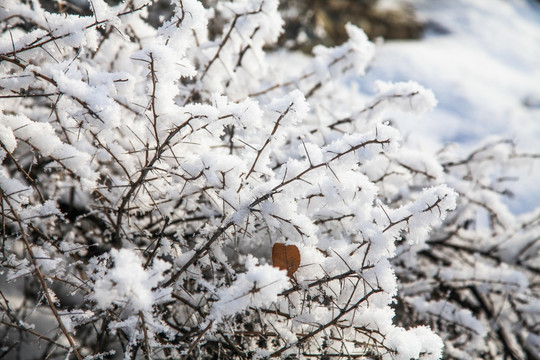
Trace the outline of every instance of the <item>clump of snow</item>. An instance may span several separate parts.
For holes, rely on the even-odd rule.
[[[395,328],[388,335],[385,343],[397,353],[388,355],[388,359],[405,360],[416,358],[435,360],[440,358],[442,354],[443,344],[442,340],[427,327],[417,327],[410,330],[406,330],[402,328]]]
[[[63,143],[56,134],[54,129],[50,124],[37,122],[32,121],[23,115],[9,115],[2,113],[0,117],[5,125],[10,127],[15,135],[19,138],[27,142],[37,149],[45,156],[51,156],[83,179],[81,183],[87,191],[95,186],[98,175],[93,169],[91,165],[91,156],[88,154],[79,150],[72,145]]]
[[[170,268],[170,264],[164,261],[158,259],[154,260],[152,268],[143,269],[142,261],[138,254],[132,250],[124,249],[117,250],[113,249],[110,253],[110,258],[112,262],[112,268],[100,271],[101,275],[95,280],[94,291],[91,296],[97,303],[100,308],[105,309],[115,304],[129,307],[135,312],[139,310],[151,311],[153,306],[169,299],[171,289],[167,288],[159,288],[158,285],[164,278],[163,272]]]
[[[5,147],[7,151],[12,152],[13,152],[17,145],[17,142],[15,137],[11,129],[2,124],[0,124],[0,141]]]
[[[276,301],[280,292],[290,285],[285,271],[269,265],[258,265],[258,259],[248,255],[246,262],[246,273],[242,273],[238,275],[233,284],[221,290],[217,290],[216,295],[219,300],[213,304],[210,318],[218,322],[222,321],[226,317],[242,311],[250,306],[258,307],[267,306]]]

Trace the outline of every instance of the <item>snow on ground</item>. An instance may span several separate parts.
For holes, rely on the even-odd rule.
[[[434,91],[439,102],[436,110],[420,119],[399,117],[397,124],[409,141],[419,147],[437,149],[449,143],[459,143],[463,151],[478,146],[487,136],[496,136],[515,140],[520,150],[540,153],[540,2],[523,0],[506,1],[502,0],[400,0],[413,6],[418,16],[429,25],[423,40],[388,41],[379,46],[372,69],[361,82],[369,91],[376,79],[388,81],[404,81],[413,80]],[[540,162],[532,168],[522,170],[523,181],[512,189],[517,196],[508,203],[512,211],[518,214],[540,206]],[[386,1],[383,6],[396,5],[395,1]]]

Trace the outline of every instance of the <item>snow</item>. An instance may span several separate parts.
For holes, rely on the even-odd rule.
[[[47,123],[41,123],[32,121],[23,115],[8,115],[0,112],[0,120],[5,124],[16,130],[13,133],[40,151],[45,156],[51,156],[61,163],[76,174],[81,177],[81,183],[86,188],[93,188],[97,179],[97,175],[93,170],[91,164],[91,156],[77,149],[71,145],[63,143],[56,135],[53,127]]]
[[[170,264],[158,259],[154,260],[153,267],[145,270],[142,265],[142,260],[137,253],[129,249],[123,249],[117,250],[113,249],[111,252],[111,258],[114,264],[111,269],[98,271],[99,276],[96,281],[95,286],[95,290],[92,297],[97,303],[100,308],[105,309],[115,304],[126,304],[136,312],[139,310],[151,311],[153,306],[168,299],[170,295],[170,289],[164,288],[156,288],[163,279],[163,272],[169,268]]]
[[[349,40],[339,46],[332,48],[328,48],[320,45],[313,48],[313,53],[316,57],[314,67],[318,77],[323,78],[328,81],[338,75],[347,72],[351,68],[356,75],[364,75],[369,64],[373,58],[375,51],[375,47],[373,43],[369,41],[363,30],[351,24],[346,24],[346,30],[349,36]]]
[[[470,311],[456,308],[454,304],[444,300],[428,302],[420,298],[413,299],[413,305],[418,311],[436,314],[441,318],[449,322],[459,324],[468,330],[473,331],[480,335],[485,336],[487,332],[482,323],[474,317]]]
[[[238,313],[250,306],[258,307],[263,306],[267,306],[278,300],[278,294],[288,286],[288,279],[284,270],[280,270],[270,265],[258,265],[258,260],[249,254],[246,261],[247,272],[239,275],[232,285],[218,291],[217,294],[219,300],[214,304],[210,318],[219,322],[225,317]]]
[[[420,118],[400,115],[396,125],[402,132],[407,141],[422,149],[437,150],[449,143],[459,143],[463,152],[476,146],[480,139],[492,135],[515,140],[520,150],[538,152],[538,140],[540,136],[540,45],[540,4],[534,1],[520,0],[510,2],[499,0],[487,1],[477,0],[422,0],[416,1],[400,0],[414,7],[421,20],[429,24],[426,36],[420,40],[388,41],[378,47],[372,67],[360,81],[361,86],[369,92],[375,92],[374,84],[376,80],[395,82],[412,80],[433,91],[438,101],[437,108]],[[540,167],[524,169],[521,174],[527,181],[513,188],[517,198],[507,201],[511,209],[515,214],[531,210],[540,202],[540,188],[534,185],[540,181]]]
[[[51,200],[47,200],[42,204],[27,207],[20,212],[20,217],[23,222],[30,222],[38,217],[44,217],[56,215],[61,217],[62,215],[58,209],[56,201]]]
[[[386,340],[387,346],[396,350],[398,353],[387,358],[398,360],[408,360],[414,358],[419,358],[424,349],[423,348],[424,344],[431,344],[430,350],[435,349],[433,353],[428,353],[426,359],[439,359],[440,355],[440,349],[442,345],[442,341],[438,338],[427,328],[417,328],[416,331],[407,331],[402,328],[395,328],[389,334]]]
[[[13,152],[16,147],[17,143],[16,139],[11,129],[1,124],[0,125],[0,141],[8,152]],[[1,158],[0,156],[0,161],[4,160],[3,159],[3,155]]]

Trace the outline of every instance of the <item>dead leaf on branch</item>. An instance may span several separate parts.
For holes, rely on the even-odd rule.
[[[299,267],[301,260],[300,253],[296,245],[286,245],[282,243],[275,243],[272,248],[272,254],[273,266],[278,268],[281,270],[286,270],[289,277],[291,277],[296,272]]]

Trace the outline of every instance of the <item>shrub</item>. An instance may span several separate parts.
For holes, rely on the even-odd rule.
[[[0,162],[3,285],[1,291],[3,352],[9,356],[88,359],[109,358],[328,358],[439,359],[445,342],[448,358],[483,358],[502,355],[516,359],[537,354],[540,350],[538,264],[540,243],[538,237],[539,211],[516,218],[503,206],[505,171],[536,156],[517,152],[509,141],[491,142],[461,159],[444,152],[433,154],[410,149],[386,115],[407,112],[419,115],[437,105],[433,93],[414,83],[379,83],[377,95],[367,99],[355,85],[373,59],[374,46],[360,29],[347,25],[349,40],[336,48],[314,47],[312,58],[274,47],[283,25],[275,0],[220,2],[210,10],[194,0],[173,0],[174,14],[156,29],[147,24],[148,0],[132,0],[112,6],[102,0],[91,0],[89,14],[80,15],[75,8],[63,8],[64,12],[47,12],[35,1],[8,0],[1,6],[0,75]],[[272,247],[278,242],[299,250],[301,261],[298,270],[285,271],[271,265]]]

